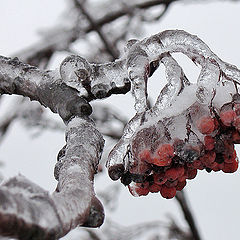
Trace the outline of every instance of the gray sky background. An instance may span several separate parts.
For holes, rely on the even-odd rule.
[[[215,2],[200,4],[174,4],[160,23],[147,28],[146,36],[168,29],[182,29],[198,36],[223,60],[239,67],[240,53],[240,32],[239,28],[240,16],[240,4],[229,1]],[[202,235],[204,240],[224,240],[228,239],[235,240],[239,239],[238,223],[240,214],[239,202],[240,196],[240,177],[239,170],[234,174],[212,173],[199,172],[198,177],[188,183],[186,189]],[[0,160],[4,162],[2,170],[4,176],[9,177],[21,173],[36,183],[48,190],[53,191],[56,185],[53,175],[53,169],[58,151],[64,144],[64,135],[60,132],[45,132],[39,137],[33,138],[33,131],[27,131],[19,123],[15,123],[0,146]],[[0,18],[0,55],[9,56],[34,43],[39,39],[38,31],[51,26],[56,23],[65,5],[65,0],[43,0],[39,1],[23,0],[9,0],[0,2],[1,13]],[[147,197],[139,198],[133,198],[123,186],[117,211],[110,213],[107,209],[105,214],[109,214],[114,221],[127,225],[145,221],[157,220],[165,220],[167,214],[177,217],[178,222],[183,223],[183,219],[174,200],[167,200],[162,198],[157,194],[152,194]],[[115,96],[105,101],[113,103],[126,116],[131,117],[134,113],[132,100],[130,93],[125,96]],[[176,57],[182,65],[189,79],[194,81],[199,71],[188,59],[179,55]],[[162,85],[157,76],[151,81],[149,91],[153,99],[157,96]],[[98,190],[109,184],[114,184],[107,178],[102,178],[96,183]],[[52,68],[56,68],[64,57],[57,57],[52,64]],[[7,108],[1,105],[0,118]],[[9,107],[12,97],[5,99]],[[239,146],[237,148],[240,157]],[[121,98],[121,105],[118,104]]]

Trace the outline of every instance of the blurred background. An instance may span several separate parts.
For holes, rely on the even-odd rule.
[[[105,62],[114,60],[123,54],[124,44],[131,38],[141,39],[168,29],[182,29],[201,38],[221,59],[229,63],[239,66],[239,46],[240,38],[239,23],[240,1],[180,0],[176,1],[133,0],[135,1],[93,0],[78,1],[74,0],[43,0],[39,1],[23,0],[10,0],[0,2],[0,27],[1,31],[0,44],[0,55],[11,57],[17,56],[23,61],[45,69],[53,69],[58,68],[62,60],[70,54],[78,54],[86,58],[90,62]],[[107,155],[121,134],[123,126],[135,113],[131,93],[124,95],[116,95],[104,100],[93,102],[95,112],[92,117],[96,119],[99,129],[105,134],[106,144],[101,164],[103,169],[95,178],[96,193],[105,205],[106,222],[100,229],[94,230],[80,228],[71,232],[62,239],[97,239],[101,240],[140,239],[152,240],[169,239],[186,239],[189,227],[184,218],[181,208],[175,199],[168,200],[164,199],[158,194],[150,194],[146,197],[134,198],[121,183],[111,181],[104,166]],[[37,103],[28,101],[16,96],[0,96],[0,152],[1,174],[4,179],[21,173],[34,182],[51,192],[55,189],[57,182],[54,178],[53,171],[58,151],[64,146],[64,126],[59,116],[43,108]],[[240,212],[239,202],[240,196],[240,190],[238,182],[240,178],[239,171],[233,174],[225,174],[221,172],[213,173],[199,171],[198,176],[187,184],[185,191],[190,207],[202,239],[235,240],[239,239],[238,223]],[[150,99],[153,103],[165,82],[164,69],[161,65],[149,82],[149,93]],[[181,54],[172,54],[183,68],[189,80],[195,82],[200,70],[186,57]],[[180,231],[179,235],[171,233],[175,231]],[[240,149],[236,146],[239,157]]]

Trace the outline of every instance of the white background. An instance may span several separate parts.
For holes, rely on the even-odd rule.
[[[198,36],[223,60],[238,66],[240,57],[240,38],[239,21],[240,4],[229,1],[195,4],[187,4],[175,3],[159,24],[148,27],[146,36],[168,29],[182,29]],[[216,239],[221,240],[229,239],[234,240],[239,239],[239,223],[240,210],[239,206],[240,192],[240,175],[238,171],[233,174],[213,173],[209,174],[202,172],[193,180],[188,182],[186,190],[203,239],[208,240]],[[58,151],[64,144],[64,135],[60,132],[45,132],[37,138],[32,138],[32,131],[27,131],[18,123],[14,123],[0,147],[0,160],[5,163],[1,170],[6,178],[20,173],[48,190],[53,191],[56,185],[53,175],[53,169]],[[43,0],[39,1],[25,0],[9,0],[0,2],[0,55],[10,56],[40,39],[37,31],[56,24],[65,6],[66,2],[62,0]],[[167,215],[175,216],[180,223],[185,224],[175,200],[167,200],[162,198],[157,194],[141,198],[133,198],[126,189],[122,189],[120,196],[118,209],[113,214],[106,210],[106,215],[111,214],[111,219],[124,225],[154,220],[165,220]],[[124,97],[116,96],[107,101],[114,103],[125,116],[130,117],[134,114],[133,108],[129,107],[133,102],[130,94]],[[183,65],[188,77],[192,80],[198,71],[184,58],[179,58]],[[151,96],[157,96],[158,92],[154,89],[160,89],[159,81],[155,78],[149,90]],[[101,178],[96,184],[99,189],[104,188],[106,184],[113,184],[107,179],[107,183]],[[121,98],[121,105],[118,104]]]

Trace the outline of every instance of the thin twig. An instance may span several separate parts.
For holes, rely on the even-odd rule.
[[[84,7],[82,3],[81,3],[77,0],[75,0],[75,3],[76,5],[86,17],[90,24],[93,30],[95,30],[98,34],[104,44],[106,49],[111,56],[112,56],[113,60],[119,57],[119,53],[117,51],[108,40],[104,34],[101,29],[101,25],[97,24],[90,14],[87,11]]]
[[[201,238],[197,227],[192,213],[190,208],[189,207],[189,203],[187,201],[184,191],[182,190],[176,194],[176,199],[178,202],[180,206],[186,220],[189,226],[192,233],[193,239],[196,240],[201,240]]]

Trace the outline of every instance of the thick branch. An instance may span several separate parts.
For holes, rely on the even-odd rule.
[[[59,75],[58,71],[42,71],[37,68],[21,62],[16,58],[13,59],[0,56],[0,94],[15,94],[24,96],[37,101],[46,107],[49,107],[54,113],[58,113],[65,120],[69,120],[73,115],[78,116],[87,115],[91,114],[91,107],[85,99],[79,97],[78,91],[74,89],[67,86],[62,80]]]
[[[57,239],[63,236],[72,229],[78,226],[99,227],[102,223],[104,218],[103,207],[95,195],[93,188],[93,179],[103,147],[104,142],[102,137],[95,128],[91,121],[78,118],[74,118],[68,125],[66,136],[67,144],[65,154],[61,157],[60,161],[62,165],[58,172],[58,176],[59,182],[56,191],[51,195],[39,187],[22,176],[19,176],[11,179],[0,186],[0,233],[5,236],[13,236],[19,239]]]

